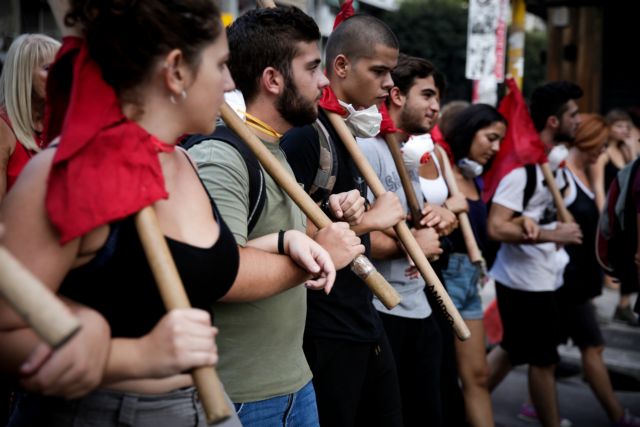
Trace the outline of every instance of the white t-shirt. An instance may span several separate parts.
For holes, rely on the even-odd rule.
[[[494,279],[508,287],[519,290],[532,292],[553,291],[562,286],[562,276],[569,259],[568,255],[563,248],[559,249],[554,242],[535,244],[516,244],[502,243],[490,273]],[[539,223],[541,229],[556,229],[555,210],[552,196],[544,184],[544,178],[539,166],[536,166],[536,187],[524,211],[522,206],[526,181],[526,172],[524,167],[515,169],[505,176],[500,182],[493,198],[493,203],[501,205],[516,212],[519,212]],[[564,186],[564,180],[560,174],[555,178],[560,189]]]

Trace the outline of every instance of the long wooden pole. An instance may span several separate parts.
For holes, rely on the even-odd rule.
[[[470,332],[433,269],[426,258],[422,250],[404,221],[401,221],[393,228],[424,279],[429,290],[433,293],[440,308],[453,328],[459,339],[464,340],[469,338]],[[326,111],[328,118],[341,139],[374,195],[379,198],[386,190],[364,155],[359,148],[353,136],[340,116],[330,111]]]
[[[157,217],[154,208],[149,206],[141,210],[136,216],[135,223],[145,252],[165,306],[169,310],[175,309],[192,308],[165,239],[160,229]],[[223,389],[217,373],[213,367],[200,367],[192,369],[191,374],[207,417],[208,423],[213,424],[228,418],[231,414],[231,410],[225,399]]]
[[[483,270],[484,275],[486,272],[486,264],[483,258],[474,235],[470,222],[468,214],[465,212],[460,212],[458,215],[460,226],[468,253],[469,258],[471,262],[480,266]],[[443,155],[443,167],[445,180],[451,194],[455,196],[460,194],[454,174],[447,156],[443,149],[436,145],[438,151]]]
[[[554,177],[548,162],[545,162],[540,165],[544,178],[548,188],[552,195],[554,203],[556,207],[558,215],[559,220],[564,223],[570,223],[575,221],[573,217],[566,207],[564,200],[558,188]]]
[[[53,292],[42,283],[4,248],[0,246],[0,294],[9,304],[45,342],[53,348],[59,347],[74,335],[81,328],[78,320],[61,300],[55,296]]]
[[[284,190],[318,228],[323,228],[331,224],[331,220],[299,185],[295,180],[282,166],[257,137],[225,102],[221,108],[221,116],[227,126],[235,132],[248,146],[268,173]],[[400,297],[396,290],[390,285],[365,256],[361,255],[354,259],[351,265],[352,271],[360,277],[387,308],[391,309],[400,303]]]
[[[412,217],[412,223],[414,228],[417,229],[423,228],[420,222],[422,215],[421,205],[416,197],[410,177],[405,165],[400,147],[400,141],[396,133],[389,133],[384,135],[384,138],[394,161],[397,171],[398,172],[410,212]]]

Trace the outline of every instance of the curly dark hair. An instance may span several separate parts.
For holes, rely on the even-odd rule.
[[[552,116],[561,117],[568,108],[567,102],[571,100],[576,100],[582,97],[583,93],[582,89],[576,84],[566,81],[555,81],[547,83],[536,88],[532,93],[530,105],[530,111],[532,119],[537,130],[540,131],[544,129],[548,118]]]

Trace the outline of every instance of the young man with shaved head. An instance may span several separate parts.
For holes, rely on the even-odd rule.
[[[329,426],[403,426],[396,370],[392,353],[379,316],[372,302],[372,293],[366,286],[348,267],[339,271],[334,288],[330,295],[308,292],[308,311],[304,342],[305,354],[313,372],[321,425]],[[322,105],[342,105],[347,125],[356,136],[375,136],[379,130],[380,118],[376,106],[386,98],[393,84],[390,73],[396,65],[398,54],[398,40],[385,24],[374,17],[361,15],[351,17],[338,26],[329,38],[326,49],[326,62],[331,91],[325,90]],[[366,185],[344,145],[331,125],[325,112],[321,110],[318,121],[313,125],[293,129],[284,136],[281,143],[297,179],[331,216],[339,220],[343,214],[332,205],[331,198],[333,194],[356,190],[366,196]],[[404,211],[396,195],[388,192],[377,199],[359,222],[351,221],[352,229],[359,234],[369,254],[371,231],[387,229],[404,218]]]

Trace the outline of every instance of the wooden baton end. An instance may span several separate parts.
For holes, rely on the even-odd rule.
[[[397,306],[401,302],[401,298],[399,294],[386,280],[377,270],[369,274],[366,280],[366,283],[371,290],[387,309],[391,310]]]
[[[80,322],[71,312],[65,304],[48,288],[41,282],[4,248],[0,247],[0,292],[0,296],[5,297],[9,304],[42,339],[53,348],[59,347],[69,340],[80,328]]]
[[[211,367],[201,367],[193,370],[192,375],[195,384],[206,415],[208,424],[216,424],[228,419],[231,415],[231,410],[225,397],[223,388],[215,370]]]
[[[375,296],[390,310],[399,304],[401,300],[401,298],[399,294],[375,268],[369,259],[363,255],[360,255],[354,259],[351,265],[351,270],[361,279],[365,282]]]

